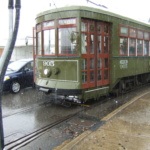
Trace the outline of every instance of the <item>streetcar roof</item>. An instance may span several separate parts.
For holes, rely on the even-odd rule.
[[[124,20],[133,22],[143,25],[150,27],[150,24],[149,24],[145,22],[140,21],[135,19],[124,16],[113,12],[111,12],[107,10],[103,10],[99,8],[84,6],[65,6],[67,7],[62,7],[54,9],[49,9],[51,10],[44,11],[36,15],[38,16],[36,18],[43,16],[47,14],[60,12],[72,10],[82,10],[89,11],[101,14],[103,14],[114,17],[119,18]]]

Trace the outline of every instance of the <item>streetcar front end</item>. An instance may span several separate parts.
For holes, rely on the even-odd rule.
[[[46,93],[53,94],[57,95],[57,98],[60,99],[75,101],[77,102],[78,101],[78,97],[81,97],[82,93],[80,81],[80,75],[79,70],[81,70],[80,65],[80,60],[78,48],[78,40],[77,23],[77,19],[75,18],[70,18],[66,19],[61,19],[55,20],[45,21],[36,25],[36,40],[37,44],[35,55],[35,82],[39,90],[44,92]]]
[[[37,85],[39,90],[44,92],[48,94],[55,94],[56,97],[60,99],[72,100],[77,102],[78,100],[78,96],[81,95],[82,92],[80,88],[79,75],[79,60],[74,58],[75,59],[63,59],[37,58],[36,62],[36,85]]]

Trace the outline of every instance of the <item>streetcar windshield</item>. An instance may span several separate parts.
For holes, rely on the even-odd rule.
[[[49,29],[51,30],[45,30],[44,33],[44,54],[47,55],[54,55],[55,53],[55,30],[53,29]]]
[[[36,39],[37,37],[36,44],[36,53],[34,53],[38,55],[55,56],[64,56],[77,55],[77,42],[78,44],[77,37],[77,29],[76,18],[67,18],[65,19],[51,20],[43,22],[44,23],[37,24],[36,29]]]
[[[76,54],[76,40],[73,41],[73,43],[70,39],[72,31],[73,32],[77,29],[73,27],[74,28],[60,28],[59,31],[59,54],[66,54],[64,55],[71,54]]]

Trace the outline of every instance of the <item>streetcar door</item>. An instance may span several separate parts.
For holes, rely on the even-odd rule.
[[[110,26],[108,23],[100,22],[92,20],[83,19],[81,25],[81,42],[82,62],[82,88],[88,88],[101,86],[109,84],[109,46]]]
[[[109,53],[110,45],[109,47],[110,39],[110,25],[108,23],[98,22],[97,23],[97,43],[96,41],[97,49],[97,63],[96,61],[97,69],[97,79],[96,77],[97,82],[97,86],[100,86],[109,84],[109,71],[110,73],[109,65],[110,67],[109,62]]]

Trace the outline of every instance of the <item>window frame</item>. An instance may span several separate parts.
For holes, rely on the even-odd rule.
[[[46,21],[42,22],[42,40],[43,44],[42,42],[43,46],[43,55],[46,56],[56,56],[56,45],[55,48],[55,53],[53,54],[45,54],[44,39],[45,41],[44,36],[44,31],[49,30],[50,30],[54,29],[55,31],[54,30],[55,34],[56,35],[55,25],[55,23],[56,25],[55,20],[48,20],[50,21]],[[53,22],[54,23],[53,26],[46,26],[45,28],[44,23],[48,23],[49,22]],[[55,35],[55,46],[56,44],[56,37]]]
[[[43,49],[42,45],[43,45],[42,42],[43,41],[42,36],[42,23],[38,23],[36,26],[36,50],[35,51],[37,52],[35,52],[37,56],[42,56],[43,54]],[[38,46],[39,44],[37,36],[38,38],[38,34],[41,34],[40,38],[41,36],[40,40],[42,41],[40,42],[42,44],[40,46],[41,50],[40,49],[41,53],[40,55],[39,52],[39,47]]]
[[[119,32],[118,30],[119,36],[119,55],[122,56],[149,56],[150,54],[150,47],[149,48],[148,50],[148,54],[145,55],[144,52],[144,45],[145,41],[149,41],[149,44],[148,45],[150,46],[150,37],[150,32],[144,30],[129,26],[119,24]],[[127,54],[125,54],[121,53],[120,46],[120,39],[123,38],[127,38],[128,43],[128,47]],[[136,44],[135,54],[130,54],[129,45],[130,45],[129,41],[130,43],[130,39],[135,39],[136,42],[135,46]],[[142,54],[138,54],[137,51],[137,44],[138,40],[142,40]],[[128,29],[128,36],[126,35],[121,34],[121,27],[129,28]],[[134,36],[133,37],[130,33],[131,30],[135,30],[136,31],[136,35]],[[143,33],[142,37],[139,36],[138,33],[141,32]],[[146,37],[146,33],[148,37],[147,39]]]
[[[59,51],[59,29],[64,28],[76,28],[76,33],[77,31],[77,18],[73,18],[75,17],[71,18],[63,18],[57,20],[57,37],[58,35],[57,39],[58,43],[57,41],[58,49],[58,56],[77,56],[78,55],[78,51],[77,49],[75,54],[60,54]],[[66,20],[66,19],[70,20],[68,19],[75,19],[75,24],[69,24],[61,25],[59,24],[59,20]],[[76,44],[77,46],[78,44],[78,40]]]

